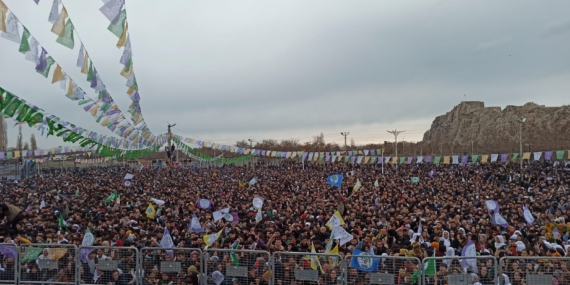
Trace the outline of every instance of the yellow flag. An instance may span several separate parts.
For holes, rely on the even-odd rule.
[[[481,162],[483,164],[487,163],[488,161],[489,155],[482,155]]]
[[[315,255],[311,255],[310,260],[311,269],[316,270],[320,270],[323,275],[325,273],[321,266],[317,256]],[[316,251],[313,242],[311,244],[311,253],[316,253]]]
[[[147,216],[147,218],[152,219],[154,219],[156,214],[156,211],[153,205],[151,204],[153,203],[149,203],[149,206],[147,208],[146,212],[145,212]]]
[[[64,75],[61,67],[60,67],[58,63],[57,65],[53,75],[52,84],[53,84],[60,81],[65,80],[65,76]]]
[[[14,156],[15,158],[19,158],[20,156],[20,151],[14,151]]]
[[[68,91],[66,95],[71,95],[73,94],[73,90],[74,86],[73,81],[74,80],[70,79]]]
[[[332,229],[335,227],[340,226],[345,224],[345,222],[342,217],[339,211],[337,210],[329,220],[326,225],[331,229]]]
[[[240,187],[244,187],[249,183],[246,182],[238,181],[238,186]]]
[[[86,74],[88,74],[89,70],[89,56],[87,51],[85,51],[85,55],[84,64],[81,70],[81,73]]]
[[[8,8],[2,0],[0,0],[0,31],[7,33],[6,26],[6,15],[8,11]]]
[[[99,108],[99,106],[96,106],[96,105],[92,107],[89,111],[94,118],[97,114],[97,112]]]
[[[130,67],[128,71],[126,70],[126,66],[124,67],[123,68],[121,72],[120,71],[120,75],[128,79],[132,74],[133,72],[133,66],[134,64],[131,59],[131,62]]]
[[[128,90],[127,91],[128,96],[129,95],[133,95],[133,94],[135,90],[131,87],[130,86]]]
[[[524,154],[523,152],[523,156],[522,159],[526,160],[530,160],[531,156],[531,153],[529,152],[525,152]]]
[[[111,116],[107,116],[107,118],[106,116],[104,120],[103,118],[103,120],[100,124],[102,125],[100,126],[106,126],[109,121]]]
[[[126,43],[128,28],[128,22],[126,22],[125,28],[122,35],[117,44],[117,48],[125,47]]]
[[[328,261],[329,261],[329,263],[333,268],[337,266],[338,264],[338,258],[336,257],[330,257]],[[338,245],[336,245],[335,248],[330,251],[329,254],[334,254],[338,255],[339,253]]]
[[[450,156],[444,156],[443,159],[443,164],[450,164]]]
[[[362,186],[360,181],[359,180],[358,178],[357,181],[353,188],[354,193],[355,192],[359,192],[358,191],[361,187]]]
[[[48,257],[52,260],[58,260],[64,256],[68,251],[68,249],[66,248],[50,248],[49,251],[49,255]]]
[[[66,28],[65,27],[65,20],[68,16],[68,14],[65,7],[63,7],[63,8],[56,23],[53,26],[51,30],[51,31],[59,37],[64,37]]]
[[[223,229],[217,233],[209,235],[205,235],[203,238],[203,240],[206,245],[206,249],[210,246],[214,244],[219,238],[220,237],[223,230]]]

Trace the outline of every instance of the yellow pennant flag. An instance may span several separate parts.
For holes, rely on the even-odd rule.
[[[67,248],[50,248],[49,251],[49,259],[54,260],[58,260],[67,254],[68,250]]]
[[[334,269],[338,264],[338,258],[336,257],[329,257],[329,263]],[[334,249],[327,253],[330,254],[334,254],[338,255],[339,253],[338,245],[336,245]]]
[[[73,81],[70,77],[70,80],[68,90],[66,95],[72,95],[73,93],[74,86]]]
[[[314,255],[311,255],[310,260],[311,269],[316,270],[320,270],[323,275],[325,273],[321,266],[321,265],[318,259],[318,256]],[[316,253],[316,252],[313,241],[312,243],[311,241],[311,253]]]
[[[0,31],[7,33],[6,26],[6,15],[8,11],[8,8],[2,0],[0,0]]]
[[[336,228],[334,227],[340,226],[345,224],[345,222],[342,217],[339,211],[337,210],[329,220],[326,225],[331,229]]]
[[[102,126],[106,126],[109,121],[111,116],[106,116],[100,124]]]
[[[353,188],[354,193],[355,192],[358,192],[361,187],[362,186],[360,181],[359,180],[358,178],[357,181]]]
[[[240,187],[244,187],[249,183],[246,182],[238,181],[238,186]]]
[[[51,31],[59,37],[64,37],[66,28],[65,25],[65,20],[68,16],[68,14],[65,7],[63,7],[63,8],[56,23],[53,26],[51,30]]]
[[[133,95],[133,94],[135,90],[131,87],[130,86],[128,90],[127,91],[128,96],[129,95]]]
[[[98,106],[93,106],[89,111],[94,118],[97,114],[97,112],[100,107]]]
[[[121,70],[120,75],[128,79],[132,74],[133,72],[133,66],[134,64],[131,58],[130,63],[129,69],[127,70],[128,63],[127,66],[123,67],[122,72]]]
[[[61,67],[57,64],[56,68],[53,74],[52,84],[53,84],[60,81],[65,80],[65,76],[64,75]]]
[[[153,203],[149,203],[149,206],[147,208],[146,213],[145,211],[147,218],[152,219],[154,219],[156,214],[156,211],[153,205],[151,204]]]
[[[206,249],[210,246],[212,245],[218,240],[222,233],[223,229],[216,233],[209,235],[205,235],[203,238],[203,240],[206,245]]]
[[[89,56],[87,51],[85,51],[84,63],[82,69],[81,68],[81,73],[86,74],[88,74],[89,70]]]
[[[126,22],[125,28],[122,35],[117,44],[117,48],[125,47],[126,46],[126,42],[128,30],[128,22]]]

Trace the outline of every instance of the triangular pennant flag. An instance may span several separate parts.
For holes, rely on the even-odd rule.
[[[65,34],[66,25],[65,23],[65,19],[68,18],[68,14],[65,7],[64,6],[59,16],[57,22],[53,24],[51,31],[59,37],[63,37]]]
[[[62,80],[65,80],[65,77],[63,73],[62,68],[58,65],[60,64],[56,64],[56,68],[53,75],[52,84],[53,84]]]

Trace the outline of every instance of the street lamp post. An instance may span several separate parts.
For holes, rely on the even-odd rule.
[[[387,132],[394,135],[395,139],[395,149],[396,165],[397,170],[398,168],[398,160],[397,143],[397,139],[398,135],[406,131],[399,131],[396,129],[392,131],[390,131],[388,130]]]

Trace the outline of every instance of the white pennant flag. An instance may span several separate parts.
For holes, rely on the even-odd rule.
[[[130,87],[134,85],[135,77],[134,71],[129,78],[126,84],[127,87]]]
[[[14,42],[18,44],[21,42],[18,24],[18,20],[16,17],[13,13],[9,12],[6,22],[6,28],[7,32],[6,33],[2,32],[1,37],[9,40]]]
[[[84,46],[82,43],[81,46],[78,57],[77,61],[76,66],[81,68],[82,67],[84,66],[85,58],[85,51]]]
[[[221,219],[224,218],[225,214],[229,214],[230,210],[230,208],[228,207],[223,209],[222,209],[218,211],[214,212],[213,213],[214,222],[216,222]]]
[[[254,210],[255,209],[261,209],[263,207],[264,199],[261,197],[258,196],[254,197],[252,204],[253,203]]]
[[[34,62],[36,65],[39,64],[39,54],[38,52],[39,44],[35,38],[31,36],[29,38],[30,51],[27,52],[25,56],[25,59],[29,61]]]
[[[49,16],[48,21],[49,22],[52,24],[54,24],[58,21],[59,17],[59,8],[60,0],[54,0],[52,4],[52,5]]]
[[[63,73],[64,75],[64,80],[61,80],[60,83],[60,88],[63,90],[67,90],[67,82],[69,78],[65,72]]]
[[[132,51],[130,39],[130,35],[127,35],[127,39],[126,44],[124,49],[123,54],[120,60],[120,63],[124,65],[127,65],[128,61],[132,58]]]

